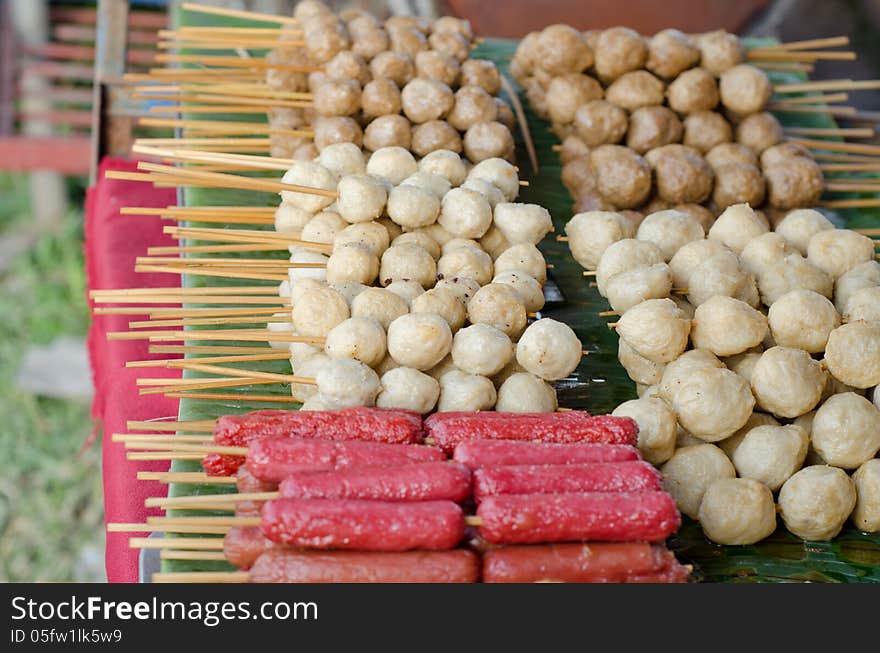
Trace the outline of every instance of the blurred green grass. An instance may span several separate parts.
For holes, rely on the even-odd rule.
[[[49,227],[39,227],[30,215],[28,183],[26,175],[0,174],[0,240],[22,244],[16,247],[0,269],[0,454],[5,465],[0,475],[0,581],[94,581],[103,579],[103,523],[100,443],[81,451],[93,427],[87,402],[62,400],[36,396],[16,388],[15,380],[23,354],[30,344],[43,345],[62,335],[84,337],[88,323],[82,250],[82,186],[71,181],[71,211]]]

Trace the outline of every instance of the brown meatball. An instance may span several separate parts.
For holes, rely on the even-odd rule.
[[[623,109],[604,100],[594,100],[579,108],[575,114],[574,127],[577,134],[587,146],[592,147],[620,142],[627,130],[628,122],[626,113]]]
[[[684,144],[693,148],[704,154],[719,144],[732,141],[733,137],[733,131],[731,126],[721,114],[710,111],[700,111],[688,115],[684,122]]]
[[[673,204],[657,196],[653,196],[648,203],[644,204],[641,209],[647,216],[653,213],[673,208]]]
[[[453,57],[460,62],[464,61],[469,57],[470,51],[470,42],[457,32],[435,32],[428,38],[428,42],[431,48],[438,51]]]
[[[644,203],[651,190],[651,172],[650,167],[645,159],[628,148],[615,145],[603,145],[591,151],[590,160],[598,191],[602,197],[619,208],[635,208]]]
[[[556,24],[547,27],[539,33],[534,41],[533,49],[530,55],[533,67],[539,68],[554,76],[569,73],[577,73],[581,72],[593,64],[593,53],[582,38],[578,31],[567,25]]]
[[[399,146],[410,150],[412,131],[411,123],[403,116],[398,114],[380,116],[368,124],[364,133],[363,142],[366,149],[374,151],[384,147]]]
[[[401,111],[401,95],[397,85],[391,79],[383,78],[377,78],[366,84],[361,95],[361,104],[364,115],[369,118],[398,113]]]
[[[444,118],[453,107],[454,103],[454,94],[448,86],[439,81],[416,78],[404,86],[401,93],[402,106],[404,114],[414,123],[420,123]]]
[[[597,193],[593,192],[578,196],[572,206],[572,214],[593,211],[617,211],[616,207],[602,197]]]
[[[553,122],[550,125],[549,129],[559,140],[563,140],[570,135],[575,135],[575,129],[572,123],[564,124]]]
[[[713,172],[704,159],[693,149],[682,145],[668,145],[648,152],[645,157],[653,169],[658,196],[674,204],[687,203],[701,203],[709,197],[713,183]]]
[[[562,166],[561,175],[562,182],[572,196],[577,198],[587,194],[596,192],[596,179],[592,171],[589,156],[584,156],[569,161]]]
[[[350,42],[344,29],[341,25],[337,24],[333,27],[318,26],[311,29],[306,29],[304,35],[305,47],[310,61],[314,64],[323,64],[328,62],[340,52],[350,48]]]
[[[451,16],[443,16],[436,20],[431,27],[432,32],[440,32],[449,31],[456,32],[469,41],[473,40],[473,31],[469,21]]]
[[[500,91],[501,85],[500,75],[496,66],[493,61],[481,59],[469,59],[461,64],[461,85],[480,86],[490,94],[494,96]]]
[[[576,159],[589,156],[590,148],[577,135],[570,135],[564,139],[559,149],[560,160],[563,165]]]
[[[747,64],[741,64],[727,70],[721,75],[719,85],[721,101],[725,108],[737,115],[744,116],[763,111],[773,92],[772,84],[767,76],[762,70]]]
[[[644,67],[648,57],[648,46],[644,38],[632,29],[621,27],[615,27],[602,31],[598,38],[595,51],[595,69],[601,80],[609,82],[628,72],[638,70]]]
[[[362,86],[369,82],[372,77],[368,65],[362,56],[350,50],[346,50],[337,54],[325,67],[325,71],[330,78],[341,79],[354,79]]]
[[[390,41],[390,46],[393,51],[406,55],[413,60],[419,52],[429,50],[428,40],[423,33],[417,29],[411,28],[400,28],[402,29],[388,30]]]
[[[626,73],[615,80],[606,90],[606,97],[607,101],[631,111],[641,107],[659,105],[663,103],[664,97],[665,85],[662,81],[646,71],[641,70]]]
[[[303,137],[297,137],[280,134],[272,134],[269,136],[270,142],[270,146],[269,150],[270,156],[280,158],[295,158],[294,154],[298,149],[304,145],[311,144],[309,140]]]
[[[736,136],[738,142],[752,149],[755,153],[760,154],[770,147],[782,142],[785,138],[782,126],[773,114],[766,112],[751,115],[742,120],[737,127]]]
[[[465,131],[474,124],[481,122],[489,122],[497,120],[498,109],[493,97],[480,87],[465,86],[459,89],[454,96],[454,105],[447,118],[449,124],[459,131]]]
[[[693,68],[679,75],[668,87],[667,94],[670,108],[681,114],[712,110],[718,103],[720,98],[716,81],[712,74],[702,68]]]
[[[422,157],[433,151],[441,149],[460,153],[462,149],[462,140],[457,130],[447,122],[443,120],[434,120],[417,125],[412,129],[411,150],[415,155]]]
[[[347,18],[343,18],[340,12],[340,18],[345,21],[347,30],[352,38],[356,38],[361,35],[377,29],[383,29],[383,25],[381,21],[371,14],[362,11],[355,15]]]
[[[385,19],[385,28],[389,33],[393,31],[414,29],[424,34],[428,33],[430,29],[430,23],[424,18],[413,15],[395,15]]]
[[[301,91],[307,89],[307,77],[306,73],[277,68],[267,68],[265,75],[266,84],[273,90],[288,91]],[[269,51],[266,56],[267,64],[304,65],[309,65],[308,55],[303,48],[276,48]]]
[[[384,77],[393,80],[399,87],[403,87],[407,83],[414,77],[414,66],[411,58],[401,53],[391,51],[387,51],[379,54],[372,59],[370,63],[370,69],[374,78]]]
[[[601,85],[593,78],[585,74],[570,73],[553,78],[546,92],[547,110],[552,121],[562,123],[571,123],[574,119],[575,113],[579,107],[593,100],[602,99],[603,93]]]
[[[299,108],[275,107],[269,107],[267,113],[269,125],[273,128],[290,130],[304,127],[310,124],[314,113],[311,109]]]
[[[744,145],[737,143],[722,143],[712,148],[705,156],[706,161],[714,169],[723,165],[731,163],[739,163],[749,165],[758,166],[758,157],[752,150]]]
[[[747,203],[752,206],[757,206],[764,202],[765,190],[764,178],[760,170],[755,166],[738,163],[728,163],[715,169],[715,181],[712,200],[720,211],[735,204]]]
[[[349,117],[318,117],[314,124],[314,142],[319,151],[330,144],[349,142],[354,143],[360,147],[363,139],[363,134],[361,128],[355,120]]]
[[[497,110],[497,115],[496,120],[506,126],[512,132],[516,125],[516,119],[513,111],[506,101],[498,97],[493,97]]]
[[[472,163],[477,163],[485,159],[497,157],[508,159],[512,159],[514,152],[514,142],[510,130],[502,124],[497,122],[476,123],[468,129],[463,140],[463,146],[465,154]]]
[[[767,199],[771,206],[778,209],[788,209],[812,207],[817,203],[824,189],[824,181],[821,169],[815,161],[801,157],[791,157],[784,161],[764,168],[764,175],[767,186]]]
[[[536,79],[530,78],[526,84],[526,95],[529,105],[536,114],[542,119],[549,120],[549,111],[546,97],[546,93],[544,89]]]
[[[718,30],[713,32],[702,34],[697,37],[696,41],[701,53],[701,66],[716,76],[719,76],[727,70],[745,61],[745,50],[738,37],[723,30]]]
[[[800,144],[789,142],[784,142],[766,149],[760,156],[761,167],[765,169],[778,164],[783,164],[790,159],[795,158],[803,158],[812,161],[813,157],[809,150]]]
[[[630,116],[627,137],[627,146],[640,154],[664,145],[680,141],[683,129],[681,121],[674,112],[663,106],[652,106],[636,109]]]
[[[357,81],[353,79],[328,79],[326,82],[317,87],[314,93],[313,102],[317,113],[322,116],[346,116],[355,114],[360,110],[361,90]]]
[[[309,21],[322,16],[331,15],[330,10],[324,3],[317,0],[302,0],[295,5],[293,16],[299,21]]]
[[[666,79],[671,79],[676,77],[682,72],[696,65],[700,59],[700,50],[690,38],[680,31],[675,29],[666,29],[654,35],[648,43],[649,53],[646,68],[657,76]]]
[[[510,69],[511,73],[518,82],[522,83],[526,77],[532,75],[536,66],[535,58],[538,51],[538,46],[541,36],[540,32],[535,31],[527,34],[518,44],[512,60]],[[568,72],[564,70],[559,72]]]
[[[390,44],[390,40],[384,29],[376,29],[357,35],[352,42],[352,51],[360,55],[367,61],[371,61],[378,55],[389,50]]]
[[[460,74],[461,66],[456,59],[446,54],[437,51],[430,50],[417,53],[415,61],[416,76],[421,78],[434,79],[452,87],[456,86]]]
[[[715,214],[707,208],[699,204],[692,203],[678,204],[672,208],[686,213],[692,216],[703,228],[707,234],[716,218]]]

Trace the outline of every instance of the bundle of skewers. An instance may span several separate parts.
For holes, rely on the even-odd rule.
[[[236,485],[237,493],[147,499],[147,505],[176,511],[174,516],[152,518],[145,524],[110,524],[110,530],[176,533],[162,538],[132,538],[131,546],[160,548],[165,559],[228,561],[238,572],[157,573],[154,582],[478,582],[684,582],[690,574],[662,544],[681,522],[672,498],[662,490],[658,471],[640,459],[636,446],[637,427],[631,418],[595,417],[579,411],[549,414],[437,413],[423,422],[416,412],[358,407],[332,413],[265,411],[219,419],[203,445],[186,436],[125,438],[127,447],[204,455],[204,476],[168,473],[161,480]],[[235,515],[188,516],[190,510],[222,510],[234,506]]]

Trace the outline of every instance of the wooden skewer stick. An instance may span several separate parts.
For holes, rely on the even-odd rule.
[[[278,298],[255,296],[238,296],[196,295],[174,296],[159,294],[154,296],[139,296],[135,297],[111,296],[95,299],[96,303],[118,303],[135,304],[139,303],[152,304],[176,304],[185,303],[211,305],[242,304],[266,306],[267,305],[274,305],[287,308],[290,304]]]
[[[798,127],[790,127],[783,130],[788,134],[802,136],[820,136],[850,138],[872,138],[875,134],[874,128],[820,128]]]
[[[138,391],[139,396],[162,394],[170,392],[188,391],[222,389],[227,388],[238,388],[247,386],[266,385],[274,382],[261,379],[233,379],[229,380],[209,381],[196,382],[191,380],[186,383],[179,383],[162,386],[143,388]],[[150,449],[156,448],[155,445],[139,446],[133,446],[127,443],[125,448]]]
[[[595,271],[586,270],[582,272],[582,275],[586,277],[594,276],[598,273]]]
[[[126,424],[126,428],[130,430],[185,431],[203,431],[212,432],[215,424],[217,420],[199,420],[177,421],[153,420],[146,421],[130,420]]]
[[[796,97],[785,98],[776,104],[792,105],[815,104],[829,104],[849,101],[849,96],[847,93],[838,93],[811,95]]]
[[[277,382],[316,385],[318,384],[314,378],[249,370],[202,364],[197,362],[186,360],[179,360],[168,363],[167,367],[172,368],[177,368],[215,374],[222,374],[230,376],[239,376],[249,378],[263,379]]]
[[[238,355],[207,357],[197,358],[201,362],[213,364],[217,363],[240,362],[250,362],[278,360],[288,360],[290,356],[285,352],[248,355]],[[155,360],[128,361],[125,367],[136,368],[165,367],[167,362],[177,359],[153,359]]]
[[[288,280],[287,274],[277,274],[257,273],[241,271],[214,269],[205,267],[197,268],[196,267],[188,268],[169,266],[140,265],[135,267],[135,272],[153,272],[172,273],[184,275],[186,274],[200,276],[211,276],[225,278],[234,278],[255,280],[278,281],[278,282]]]
[[[826,164],[820,165],[820,169],[824,172],[880,172],[880,163],[870,164],[857,164]]]
[[[805,114],[813,114],[828,115],[838,117],[844,117],[855,116],[857,113],[857,108],[849,106],[837,106],[827,107],[823,106],[801,105],[773,104],[768,106],[768,110],[778,113]]]
[[[145,500],[145,507],[170,508],[188,507],[194,504],[207,505],[216,502],[220,503],[254,501],[266,501],[279,498],[280,494],[277,490],[272,492],[261,492],[205,495],[178,497],[150,497]],[[261,518],[244,517],[239,519],[250,521],[243,523],[237,523],[234,525],[258,526]],[[225,453],[222,455],[230,455],[247,456],[247,447],[222,447],[226,449],[244,450],[244,453]],[[213,447],[204,447],[198,452],[203,453],[214,453],[207,450]],[[250,523],[255,519],[257,523]]]
[[[155,516],[147,517],[146,523],[152,525],[186,525],[191,526],[204,525],[227,526],[254,525],[260,525],[256,523],[249,523],[242,524],[240,520],[245,519],[253,520],[255,517],[239,517],[222,515],[220,516],[197,516],[171,517]]]
[[[228,401],[254,403],[302,403],[301,399],[285,395],[268,395],[224,393],[182,392],[171,392],[165,395],[165,397],[183,399],[183,398],[213,401]],[[149,460],[173,460],[173,458],[163,454],[153,455],[157,457],[149,458]],[[193,456],[185,459],[198,460],[202,458],[198,455],[182,454],[184,456]]]
[[[174,453],[168,454],[164,453],[140,452],[127,452],[126,459],[130,461],[163,461],[184,460],[199,461],[204,457],[198,454],[178,453]],[[173,396],[169,394],[168,396]]]
[[[162,147],[169,146],[197,146],[201,149],[211,146],[234,147],[232,146],[251,147],[259,149],[264,149],[270,147],[270,139],[249,137],[243,138],[224,137],[210,138],[199,137],[195,138],[179,138],[175,139],[153,138],[144,138],[136,139],[134,145],[142,145]]]
[[[880,156],[880,146],[869,145],[865,144],[817,140],[799,138],[790,139],[790,141],[811,149],[843,152],[847,152],[857,154],[864,154]]]
[[[195,55],[162,53],[154,56],[154,61],[158,63],[196,63],[207,66],[230,68],[252,68],[267,69],[306,73],[323,72],[325,67],[312,65],[276,63],[268,61],[264,58],[258,58],[254,57],[244,58],[233,56],[211,55]]]
[[[813,151],[813,158],[818,161],[824,161],[850,163],[869,163],[880,164],[880,157],[867,155],[849,154],[839,154],[827,152]]]
[[[184,2],[182,5],[183,9],[191,12],[200,13],[259,21],[288,25],[299,26],[299,21],[291,17],[277,16],[255,12],[231,9],[202,5],[190,2]]]
[[[802,62],[790,62],[782,61],[778,62],[764,61],[754,61],[751,65],[766,71],[795,72],[812,73],[815,68],[814,63]]]
[[[288,245],[281,243],[262,243],[255,242],[244,244],[212,245],[183,246],[173,247],[150,247],[147,251],[149,255],[159,255],[189,253],[202,253],[211,254],[245,252],[253,252],[284,251],[288,250]],[[236,222],[231,219],[230,223]]]
[[[338,191],[310,187],[276,181],[215,172],[203,172],[191,169],[150,163],[142,161],[138,163],[138,168],[149,172],[162,173],[177,177],[196,179],[216,182],[228,188],[237,188],[273,192],[289,191],[332,198],[338,198]]]
[[[145,548],[152,549],[169,548],[195,550],[222,550],[223,546],[223,539],[214,537],[208,538],[186,538],[167,537],[163,538],[131,538],[128,545],[132,548]]]
[[[797,41],[786,43],[781,43],[775,46],[768,46],[767,49],[796,50],[848,46],[850,41],[848,36],[843,35],[841,36]]]
[[[826,183],[825,188],[826,192],[880,192],[880,182],[873,183]]]
[[[179,34],[200,34],[206,36],[210,36],[216,33],[225,33],[231,35],[260,34],[270,34],[274,35],[298,33],[302,29],[287,26],[283,27],[231,27],[216,25],[217,26],[181,26],[177,31],[171,30],[159,30],[157,35],[161,38],[172,38]],[[293,25],[299,24],[294,21]]]
[[[807,82],[786,84],[778,84],[774,86],[774,93],[800,93],[804,92],[870,90],[880,88],[880,80],[861,80],[857,81],[848,79]]]
[[[747,54],[748,61],[773,61],[796,62],[813,62],[821,60],[853,61],[857,59],[856,53],[852,51],[809,51],[805,50],[793,51],[788,51],[776,49],[755,48],[748,51]]]
[[[262,315],[273,315],[278,312],[277,308],[268,307],[264,308],[245,307],[243,308],[218,308],[176,309],[151,309],[150,316],[151,319],[172,319],[191,318],[247,316]]]
[[[258,316],[250,317],[190,318],[183,318],[175,320],[157,320],[133,321],[128,324],[129,329],[158,328],[196,326],[211,326],[231,324],[261,324],[285,322],[289,317]],[[227,357],[231,359],[244,360],[272,360],[288,358],[277,354],[265,354],[257,357]],[[125,366],[134,367],[154,367],[157,361],[153,360],[131,361]]]
[[[214,437],[210,434],[186,435],[179,435],[172,433],[165,432],[163,433],[113,433],[111,437],[113,442],[169,442],[196,443],[212,442]]]
[[[819,203],[819,206],[826,208],[873,208],[880,207],[880,198],[874,198],[870,199],[859,199],[841,200],[823,201]]]
[[[280,135],[307,138],[312,138],[314,134],[312,130],[301,130],[275,129],[267,125],[257,124],[249,122],[221,121],[217,120],[200,120],[157,118],[140,118],[138,123],[142,126],[155,127],[166,127],[234,134],[257,134]]]
[[[160,559],[165,560],[211,561],[226,561],[226,555],[221,551],[183,551],[162,549],[160,552]],[[222,572],[192,572],[195,573],[224,573]],[[245,573],[243,572],[229,572],[232,573]],[[165,572],[168,573],[177,573],[175,572]],[[222,581],[212,581],[215,582],[224,582]]]
[[[620,313],[616,311],[611,310],[609,311],[603,311],[597,314],[601,317],[618,316],[621,314]]]
[[[185,346],[167,345],[149,345],[149,353],[166,354],[247,354],[273,351],[268,347],[225,346],[203,346],[189,345]],[[209,422],[213,425],[214,422]]]
[[[167,41],[161,41],[156,44],[158,50],[181,50],[185,49],[198,50],[229,50],[235,48],[241,48],[247,50],[269,50],[287,45],[291,46],[304,45],[304,41],[288,40],[250,39],[232,39],[226,40],[219,38],[214,40],[186,39]]]
[[[855,229],[856,232],[864,235],[871,236],[880,236],[880,228],[863,228],[861,229]]]
[[[135,145],[131,148],[134,153],[160,157],[167,160],[212,163],[232,163],[258,170],[272,170],[285,172],[295,165],[296,161],[292,159],[283,159],[271,157],[239,154],[210,152],[195,150],[159,148]]]
[[[211,571],[207,572],[154,572],[150,582],[159,584],[174,583],[246,583],[250,582],[250,577],[247,571],[227,572]]]
[[[90,291],[89,296],[94,299],[111,296],[126,296],[167,294],[172,295],[228,295],[232,294],[243,295],[277,295],[276,289],[265,286],[206,287],[202,288],[186,288],[173,286],[167,287],[131,288],[113,289],[97,289]]]
[[[184,331],[148,331],[126,332],[107,332],[108,340],[130,340],[147,339],[154,342],[182,341],[186,342],[197,341],[226,341],[237,340],[247,342],[292,342],[323,343],[323,339],[309,336],[300,336],[285,332],[275,332],[239,329],[225,329],[227,330],[211,331],[192,330]]]
[[[131,523],[109,523],[106,527],[107,532],[137,533],[138,532],[163,532],[187,534],[225,534],[233,527],[229,526],[197,525],[192,526],[182,525],[158,525]]]
[[[163,483],[183,483],[206,484],[216,484],[233,485],[237,483],[236,477],[220,476],[212,476],[202,472],[157,472],[139,471],[137,474],[137,480],[148,480],[157,481]]]

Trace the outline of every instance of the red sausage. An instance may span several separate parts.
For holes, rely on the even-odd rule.
[[[477,514],[482,519],[479,534],[489,542],[501,544],[550,543],[572,541],[661,541],[676,531],[680,524],[680,516],[670,495],[664,492],[653,491],[636,493],[589,493],[510,495],[486,497],[478,507]]]
[[[429,501],[409,503],[355,500],[295,499],[279,499],[266,502],[263,508],[261,528],[265,536],[274,542],[291,546],[313,548],[331,548],[368,551],[444,550],[454,548],[464,537],[464,518],[460,507],[452,501]]]
[[[253,476],[249,471],[245,464],[236,471],[237,489],[238,493],[253,493],[274,491],[278,489],[277,483],[271,483],[262,481]],[[262,501],[241,501],[236,504],[236,515],[241,516],[258,516],[263,503]]]
[[[642,542],[626,543],[608,543],[529,545],[508,546],[487,552],[483,557],[483,581],[489,583],[520,583],[543,582],[587,583],[612,583],[631,582],[637,579],[666,572],[673,566],[679,566],[673,554],[661,545],[654,545]]]
[[[335,411],[295,411],[269,410],[257,411],[241,415],[232,415],[219,418],[214,429],[214,444],[226,446],[246,446],[255,439],[270,437],[298,437],[340,441],[345,440],[355,440],[401,444],[422,442],[422,426],[420,414],[407,410],[356,407]],[[203,459],[203,468],[211,475],[231,475],[245,461],[241,457],[210,454]]]
[[[641,460],[615,463],[593,463],[566,465],[514,465],[482,468],[474,472],[474,498],[478,503],[488,496],[497,495],[546,494],[589,492],[638,492],[660,490],[662,486],[660,473],[651,465]]]
[[[484,439],[503,440],[536,441],[552,443],[590,443],[621,444],[635,446],[637,442],[638,428],[634,420],[627,417],[617,417],[606,415],[593,417],[579,410],[561,413],[531,414],[496,413],[491,417],[484,417],[493,413],[486,412],[464,413],[438,413],[431,416],[425,421],[426,436],[450,455],[457,445],[464,441]]]
[[[252,441],[250,446],[246,465],[250,473],[259,480],[272,483],[279,483],[293,473],[308,471],[321,471],[376,467],[388,468],[411,464],[445,460],[443,453],[437,448],[418,445],[389,444],[352,441],[344,442],[296,438],[271,438]]]
[[[276,549],[261,555],[251,570],[249,580],[254,583],[475,583],[479,579],[480,563],[478,556],[472,552],[462,549],[447,551],[418,551],[389,553],[375,552],[369,553],[341,551],[300,551]]]
[[[629,461],[640,459],[637,448],[627,445],[599,444],[560,444],[503,440],[472,440],[463,442],[455,447],[453,459],[473,469],[490,466],[526,464],[568,464]]]
[[[471,495],[471,472],[466,466],[450,462],[434,462],[389,468],[353,469],[323,472],[307,472],[291,474],[280,484],[280,497],[285,498],[312,499],[354,499],[392,501],[417,501],[446,500],[461,502]]]
[[[231,528],[224,537],[223,550],[226,560],[233,565],[241,569],[249,569],[263,553],[278,546],[263,535],[258,526],[244,527],[236,526]]]

